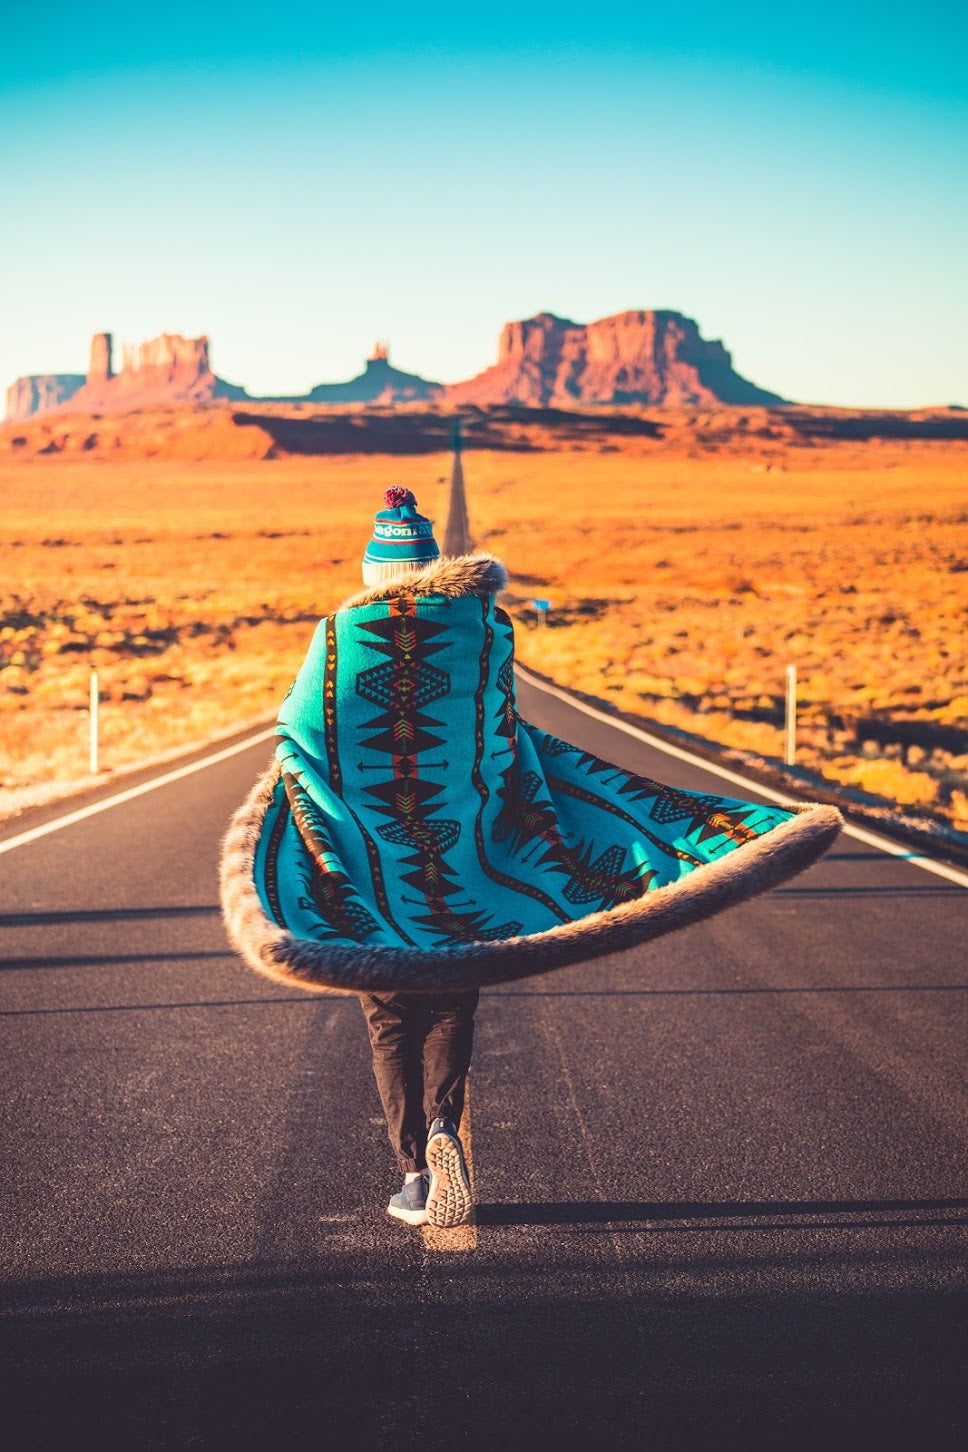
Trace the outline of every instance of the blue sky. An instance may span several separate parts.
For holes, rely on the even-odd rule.
[[[28,372],[85,370],[90,333],[104,329],[132,342],[166,331],[210,334],[215,371],[258,392],[295,392],[356,373],[375,338],[389,338],[395,364],[446,381],[468,376],[493,362],[501,324],[546,309],[584,321],[633,307],[675,307],[727,344],[741,373],[802,401],[898,406],[968,401],[968,187],[968,97],[963,76],[968,10],[962,3],[725,6],[695,0],[684,17],[657,6],[494,5],[465,21],[450,6],[368,7],[359,15],[324,6],[169,6],[153,14],[104,3],[93,13],[53,0],[39,11],[4,12],[0,64],[0,172],[4,220],[0,280],[0,382]]]

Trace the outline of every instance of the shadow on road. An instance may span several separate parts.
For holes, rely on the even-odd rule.
[[[968,984],[936,984],[911,983],[879,985],[836,985],[750,986],[723,988],[564,989],[484,989],[482,997],[582,997],[601,998],[624,997],[688,997],[766,995],[955,992],[968,991]]]
[[[704,1273],[686,1278],[661,1265],[631,1280],[621,1267],[604,1263],[592,1281],[522,1248],[513,1282],[496,1265],[443,1256],[422,1274],[402,1244],[397,1252],[322,1264],[312,1259],[57,1278],[10,1288],[2,1342],[5,1433],[18,1452],[41,1448],[176,1449],[399,1451],[401,1446],[570,1452],[598,1445],[654,1452],[724,1449],[845,1452],[922,1447],[945,1452],[963,1446],[965,1400],[963,1369],[964,1301],[929,1288],[832,1293],[821,1265],[813,1283],[769,1289],[755,1282],[710,1293]]]
[[[880,896],[892,899],[900,899],[958,895],[965,895],[965,887],[928,884],[923,885],[889,886],[856,886],[845,884],[837,886],[817,887],[774,888],[769,895],[773,897],[825,898],[832,897],[857,897]]]
[[[133,921],[166,917],[221,916],[220,906],[206,904],[96,909],[80,909],[0,914],[0,927],[27,927],[51,925]]]
[[[98,954],[75,956],[55,955],[48,957],[10,958],[0,961],[0,971],[60,968],[93,967],[116,964],[131,965],[146,963],[160,963],[210,960],[214,959],[231,960],[236,957],[235,952],[227,947],[218,951],[161,952],[155,953],[134,953],[110,955]]]
[[[0,1010],[0,1018],[18,1017],[59,1016],[77,1014],[168,1012],[180,1010],[218,1009],[240,1007],[259,1007],[281,1005],[315,1006],[318,1002],[318,996],[307,991],[300,995],[274,996],[267,993],[264,997],[237,999],[205,999],[164,1002],[80,1005],[51,1008]]]
[[[558,1202],[478,1204],[477,1217],[479,1225],[520,1226],[640,1223],[654,1228],[673,1228],[663,1222],[686,1222],[675,1227],[691,1233],[708,1228],[778,1229],[807,1228],[870,1228],[878,1226],[968,1224],[968,1205],[968,1199],[945,1199],[937,1200],[852,1200],[713,1202]],[[699,1220],[743,1221],[743,1226],[708,1227],[687,1223]],[[894,1217],[905,1212],[917,1212],[919,1218],[900,1221]],[[953,1213],[922,1219],[920,1215],[939,1211]],[[832,1220],[831,1216],[867,1217]],[[785,1217],[801,1217],[793,1221]]]

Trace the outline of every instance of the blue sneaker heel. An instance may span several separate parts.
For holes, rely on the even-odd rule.
[[[405,1182],[399,1192],[392,1196],[387,1206],[387,1215],[417,1226],[426,1223],[428,1219],[427,1208],[427,1201],[430,1177],[425,1171],[409,1183]]]

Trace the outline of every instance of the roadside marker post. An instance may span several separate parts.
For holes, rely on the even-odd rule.
[[[98,774],[99,770],[99,693],[98,674],[97,670],[92,668],[90,678],[90,692],[89,719],[90,729],[89,768],[92,775]]]
[[[785,745],[784,761],[786,765],[795,765],[796,741],[797,683],[797,670],[796,665],[792,664],[786,667]]]
[[[545,599],[533,598],[530,602],[538,613],[538,623],[540,627],[545,627],[547,623],[547,616],[551,606],[551,600]]]

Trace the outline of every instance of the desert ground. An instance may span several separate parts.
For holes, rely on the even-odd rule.
[[[806,447],[775,439],[721,449],[638,438],[599,449],[584,442],[519,448],[512,439],[466,450],[464,465],[474,543],[505,560],[520,659],[559,680],[652,720],[776,760],[782,754],[781,700],[787,663],[798,668],[802,714],[798,761],[829,776],[968,832],[968,654],[964,649],[968,587],[968,443],[939,439],[819,440]],[[81,780],[87,770],[88,672],[97,666],[101,685],[101,762],[111,771],[274,714],[300,662],[318,617],[360,586],[359,562],[382,491],[390,482],[408,485],[443,532],[451,460],[439,443],[435,452],[239,458],[117,457],[91,450],[22,456],[0,450],[0,494],[4,523],[0,552],[0,811],[11,811],[49,784]],[[531,597],[552,601],[548,622],[540,625]]]

